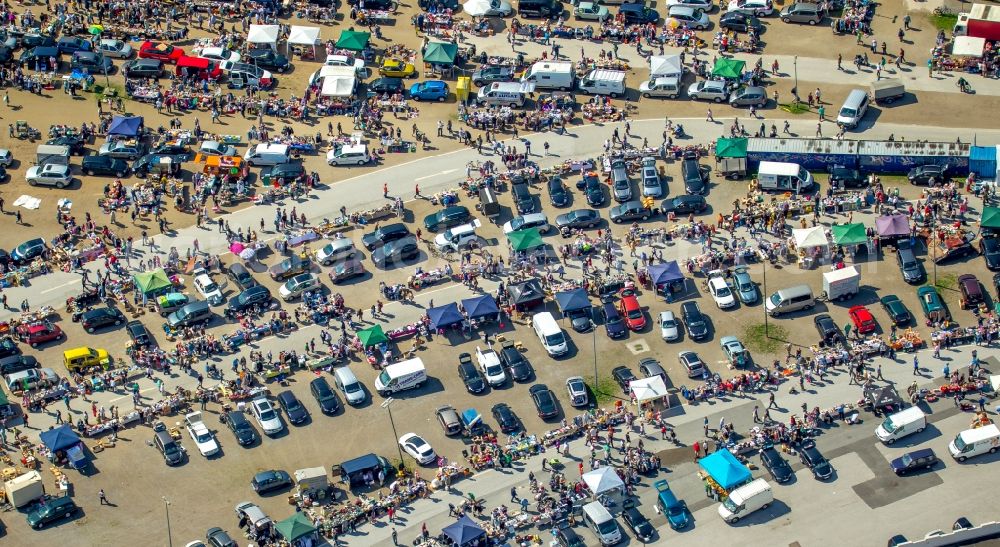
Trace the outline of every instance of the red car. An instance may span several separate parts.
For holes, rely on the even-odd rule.
[[[850,317],[857,332],[864,334],[870,333],[875,331],[877,326],[876,321],[868,309],[864,306],[859,305],[851,307],[848,311]]]
[[[621,299],[619,303],[619,309],[621,314],[625,319],[627,325],[631,330],[636,331],[643,329],[646,325],[646,320],[641,307],[634,292],[630,290],[624,290],[621,294]]]
[[[18,326],[17,333],[22,341],[28,343],[31,347],[36,347],[41,344],[47,342],[61,339],[63,336],[63,331],[55,324],[47,321]]]
[[[183,49],[164,43],[158,42],[146,41],[139,47],[138,57],[143,58],[155,59],[167,63],[175,64],[185,53]]]

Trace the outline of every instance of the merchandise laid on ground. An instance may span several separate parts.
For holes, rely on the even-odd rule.
[[[990,4],[861,0],[773,3],[769,0],[636,2],[310,0],[172,4],[132,3],[29,3],[0,9],[0,81],[9,136],[0,147],[0,504],[0,531],[12,545],[102,544],[235,545],[612,545],[620,542],[771,545],[954,545],[1000,538],[988,468],[1000,457],[1000,350],[1000,128],[987,113],[1000,111],[1000,11]]]

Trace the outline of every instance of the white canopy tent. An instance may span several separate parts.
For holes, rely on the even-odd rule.
[[[469,15],[475,17],[485,15],[491,7],[491,0],[468,0],[463,3],[463,10]]]
[[[683,74],[684,69],[679,55],[672,55],[668,56],[651,56],[649,61],[650,65],[650,79],[654,79],[658,77],[672,77],[681,78]]]
[[[806,249],[818,247],[827,247],[829,242],[825,232],[825,228],[820,226],[803,229],[793,229],[793,236],[796,246],[801,249]]]
[[[318,27],[292,26],[290,29],[289,35],[286,42],[289,48],[293,45],[298,45],[311,46],[313,50],[314,59],[316,55],[316,48],[319,43],[320,30]]]
[[[595,496],[621,491],[624,487],[624,483],[613,467],[600,467],[585,473],[582,477],[586,485]]]
[[[279,25],[261,25],[251,24],[247,34],[247,42],[255,44],[265,44],[269,45],[275,49],[278,39],[279,33]]]
[[[660,375],[633,381],[629,383],[630,390],[636,401],[640,404],[665,398],[669,395],[663,379]]]
[[[985,38],[980,38],[968,36],[959,36],[954,39],[952,50],[952,55],[958,57],[968,57],[981,58],[984,51],[986,42]]]
[[[990,378],[990,382],[991,386],[994,390],[995,391],[1000,391],[1000,375],[991,375]]]
[[[329,97],[349,97],[353,96],[356,86],[356,74],[353,67],[330,67],[342,69],[333,73],[325,75],[322,79],[322,84],[321,95]]]

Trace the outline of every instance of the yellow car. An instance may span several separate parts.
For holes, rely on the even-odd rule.
[[[416,70],[413,64],[404,62],[397,59],[384,59],[380,67],[379,71],[382,76],[391,77],[405,78],[416,77]]]

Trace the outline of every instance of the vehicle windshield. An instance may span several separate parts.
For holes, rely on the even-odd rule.
[[[730,290],[726,287],[720,287],[717,291],[718,296],[721,297],[727,297],[731,295]]]
[[[350,384],[346,384],[343,388],[346,393],[355,393],[361,391],[360,383],[351,383]]]
[[[204,285],[204,288],[205,292],[213,292],[218,290],[218,286],[215,282],[211,281]]]
[[[731,513],[736,513],[738,510],[738,506],[733,502],[731,496],[723,502],[723,506]]]
[[[771,303],[775,306],[778,306],[781,302],[781,298],[779,294],[775,293],[769,299]]]
[[[965,451],[970,447],[963,440],[961,435],[958,435],[954,440],[954,445],[957,450],[961,452]]]
[[[269,409],[262,411],[260,415],[261,419],[261,420],[266,421],[275,419],[275,415],[273,410]]]
[[[545,341],[548,346],[555,346],[560,345],[564,343],[564,338],[561,332],[545,336]]]
[[[198,443],[204,443],[208,442],[212,440],[212,435],[208,432],[204,432],[196,434],[196,439]]]
[[[383,370],[378,377],[379,382],[384,386],[388,386],[391,382],[391,378],[387,371]]]
[[[661,321],[661,326],[664,328],[672,328],[676,326],[675,320],[671,319],[665,319]]]
[[[631,319],[638,319],[642,317],[642,312],[638,309],[633,309],[635,310],[630,310],[628,313],[628,317]]]
[[[498,365],[495,365],[486,367],[486,373],[491,376],[497,376],[503,374],[503,370],[502,366]]]
[[[525,222],[524,218],[522,217],[517,217],[511,220],[511,226],[512,230],[518,230]]]
[[[841,110],[840,115],[846,117],[854,117],[856,114],[856,110],[855,110],[851,108],[846,108],[846,107]]]
[[[798,179],[803,182],[807,181],[810,177],[810,176],[809,172],[805,169],[800,167],[800,169],[798,173]]]
[[[904,454],[900,459],[903,464],[903,465],[908,467],[912,462],[913,460],[910,454]]]
[[[887,417],[882,423],[882,427],[886,432],[891,433],[895,431],[897,426],[893,422],[891,417]]]
[[[598,530],[601,535],[609,535],[615,533],[617,530],[617,526],[613,520],[609,520],[598,524]]]

